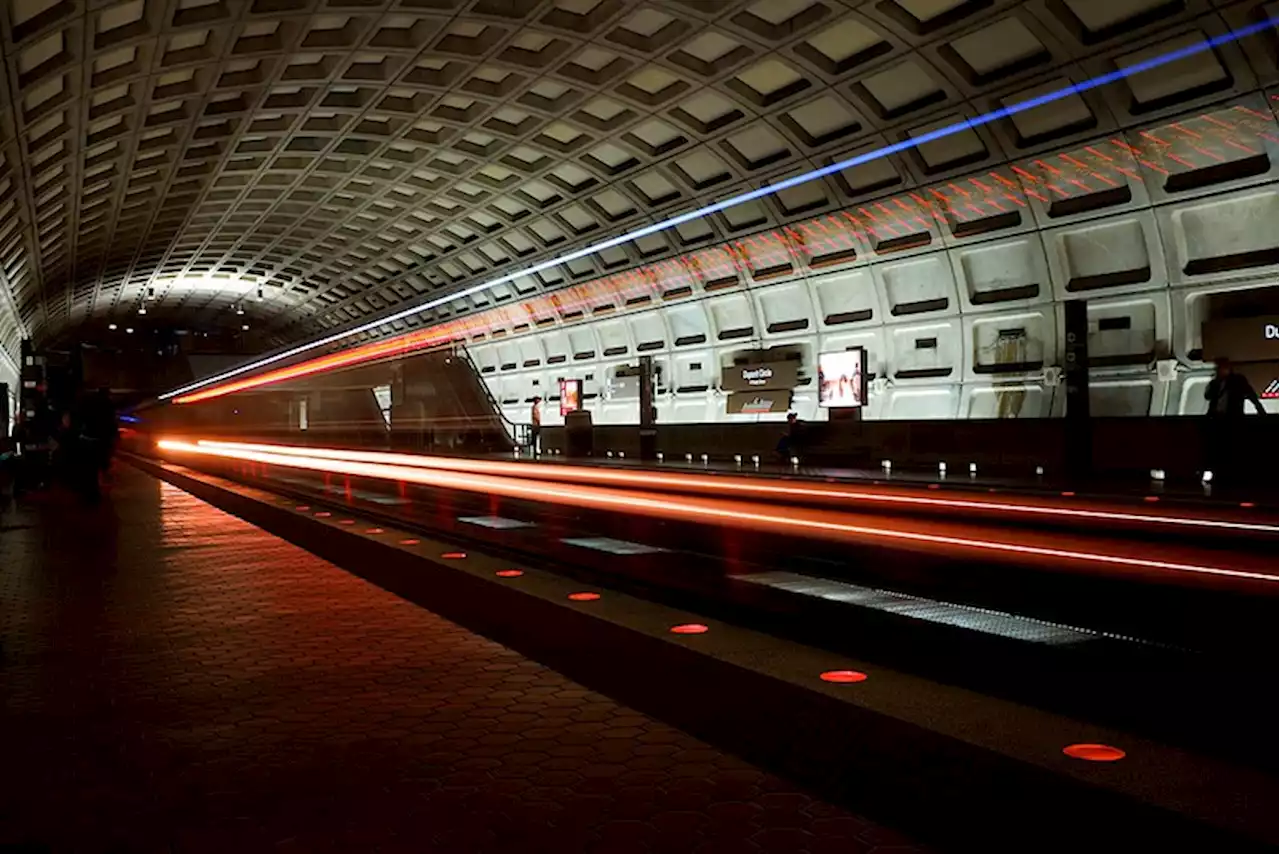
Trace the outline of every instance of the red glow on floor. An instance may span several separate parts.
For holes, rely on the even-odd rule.
[[[863,682],[867,680],[868,676],[864,673],[852,670],[835,670],[823,672],[820,677],[824,681],[832,683],[847,684]]]
[[[342,519],[339,524],[350,526],[355,524],[355,521],[351,519]]]
[[[295,506],[295,510],[301,512],[305,512],[310,510],[310,507],[306,505],[300,505],[296,507]]]
[[[366,534],[375,535],[379,535],[384,533],[384,529],[377,527],[373,527],[375,528],[370,528],[365,531]]]
[[[682,624],[671,627],[670,632],[677,634],[700,634],[708,632],[709,628],[706,625],[693,623],[691,624]]]
[[[522,576],[524,574],[522,570],[514,569],[506,569],[494,572],[497,577],[508,578],[513,578]]]
[[[441,558],[453,560],[463,559],[467,556],[465,552],[448,552],[441,554]]]
[[[420,544],[420,540],[412,538],[401,539],[400,544],[402,545],[411,546]]]
[[[938,484],[929,484],[928,483],[927,488],[931,490],[936,490],[940,488]]]
[[[1077,494],[1073,491],[1065,491],[1060,493],[1064,497],[1073,497]]]
[[[1070,745],[1062,749],[1063,753],[1072,758],[1094,762],[1113,762],[1122,759],[1126,756],[1126,752],[1118,748],[1109,745],[1099,744],[1084,743]]]
[[[1144,501],[1153,503],[1160,501],[1159,497],[1155,496],[1145,496]]]
[[[569,594],[568,599],[574,601],[593,601],[601,598],[600,594],[593,592],[578,592]]]
[[[1256,506],[1254,502],[1247,501],[1245,502],[1241,502],[1239,506],[1242,508],[1252,508]]]
[[[321,518],[326,518],[331,516],[331,513],[327,511],[318,511],[315,515]]]

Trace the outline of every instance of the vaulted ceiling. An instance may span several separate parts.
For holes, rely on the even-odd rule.
[[[228,327],[250,317],[277,344],[339,327],[476,282],[762,182],[808,169],[1130,63],[1171,47],[1275,14],[1273,4],[1164,0],[463,0],[1,0],[5,84],[0,91],[0,343],[12,348],[24,334],[38,339],[136,316],[145,305],[150,320],[199,328]],[[942,178],[956,170],[1022,156],[1086,129],[1095,134],[1166,106],[1168,94],[1255,87],[1276,79],[1273,34],[1181,65],[1178,74],[1143,74],[1104,94],[1073,98],[983,131],[963,133],[891,160],[859,167],[676,232],[654,235],[526,283],[523,294],[641,263],[695,242],[716,239]]]

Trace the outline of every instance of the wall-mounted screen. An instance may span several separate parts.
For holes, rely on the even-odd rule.
[[[819,406],[832,408],[855,408],[864,406],[866,398],[865,348],[857,347],[849,350],[819,354],[818,363]]]
[[[560,415],[564,416],[581,408],[582,388],[582,381],[578,379],[561,379],[559,383],[560,391]]]

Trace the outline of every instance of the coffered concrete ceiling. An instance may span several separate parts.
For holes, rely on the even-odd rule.
[[[145,304],[151,321],[208,329],[252,319],[274,344],[298,340],[469,285],[693,206],[1104,72],[1173,46],[1275,14],[1275,3],[1214,4],[1203,0],[669,0],[128,0],[2,0],[4,85],[0,90],[0,339],[12,351],[21,335],[43,338],[134,317]],[[1061,145],[1082,132],[1094,135],[1231,90],[1270,85],[1276,77],[1273,33],[1180,64],[1177,75],[1156,72],[826,179],[566,266],[560,274],[529,278],[513,296],[595,276],[708,243]]]

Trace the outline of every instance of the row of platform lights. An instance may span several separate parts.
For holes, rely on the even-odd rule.
[[[1152,469],[1149,474],[1152,481],[1162,483],[1166,477],[1164,469]],[[607,458],[626,459],[626,452],[607,450],[606,454]],[[1214,477],[1214,472],[1207,470],[1201,474],[1201,483],[1210,484]],[[948,475],[948,464],[941,460],[938,464],[939,477],[944,478]],[[892,473],[892,460],[881,460],[881,468],[886,475]],[[977,463],[972,462],[968,464],[969,477],[976,477],[978,473]],[[751,455],[750,462],[758,469],[762,461],[759,455]],[[790,463],[793,468],[799,468],[801,461],[799,457],[790,456]],[[1034,469],[1036,477],[1043,477],[1045,472],[1044,467],[1037,464]],[[743,465],[744,457],[740,454],[734,454],[733,459],[737,466]],[[685,453],[684,458],[685,463],[692,463],[694,459],[693,453]],[[665,463],[665,454],[659,451],[655,457],[659,463]],[[709,454],[702,453],[699,460],[705,465],[709,463]],[[551,453],[556,456],[561,453],[559,449],[552,449]],[[518,448],[515,453],[518,457],[520,453]]]
[[[1069,744],[1062,749],[1063,754],[1071,758],[1094,762],[1113,762],[1125,758],[1126,752],[1110,745],[1091,743]],[[853,669],[837,669],[820,672],[819,679],[824,682],[837,685],[859,684],[869,680],[868,674]],[[710,626],[700,623],[680,623],[669,627],[669,633],[684,636],[694,636],[710,633]],[[566,598],[571,602],[580,603],[594,602],[602,599],[602,594],[596,591],[584,590],[569,593]],[[502,579],[517,579],[526,575],[524,570],[513,568],[496,570],[493,575]],[[452,561],[465,560],[468,554],[463,551],[448,551],[440,554],[440,559]],[[416,538],[403,538],[399,540],[400,546],[419,546],[422,542]],[[376,536],[387,533],[382,527],[370,527],[363,533]],[[345,518],[338,521],[347,527],[356,525],[355,519]],[[299,504],[295,509],[300,512],[310,512],[312,507]],[[314,512],[315,517],[328,518],[332,514],[327,511]],[[692,454],[686,454],[686,460],[691,459]],[[290,499],[284,498],[285,502],[292,503]],[[626,457],[621,451],[619,457]]]
[[[881,467],[885,474],[892,474],[892,460],[885,459],[881,461]],[[947,462],[941,461],[937,464],[940,477],[945,478],[948,472]],[[625,459],[626,453],[622,451],[616,453],[609,449],[606,453],[607,458]],[[968,467],[969,477],[976,477],[978,472],[977,463],[970,462]],[[802,462],[798,456],[791,456],[789,460],[793,468],[798,468]],[[751,455],[749,460],[757,469],[761,463],[760,455]],[[739,466],[743,465],[744,456],[736,453],[733,457],[735,464]],[[1034,470],[1037,477],[1043,477],[1045,467],[1037,465]],[[685,463],[692,463],[694,459],[693,453],[685,453],[684,458]],[[664,452],[658,452],[656,456],[657,462],[662,463],[666,461]],[[700,456],[700,460],[705,466],[709,461],[709,455],[703,452]],[[1153,470],[1152,475],[1153,479],[1163,480],[1163,470],[1159,478]],[[1206,482],[1212,479],[1212,472],[1206,472]],[[552,449],[551,453],[556,456],[561,453],[559,449]],[[520,453],[518,448],[515,453],[518,457]]]

